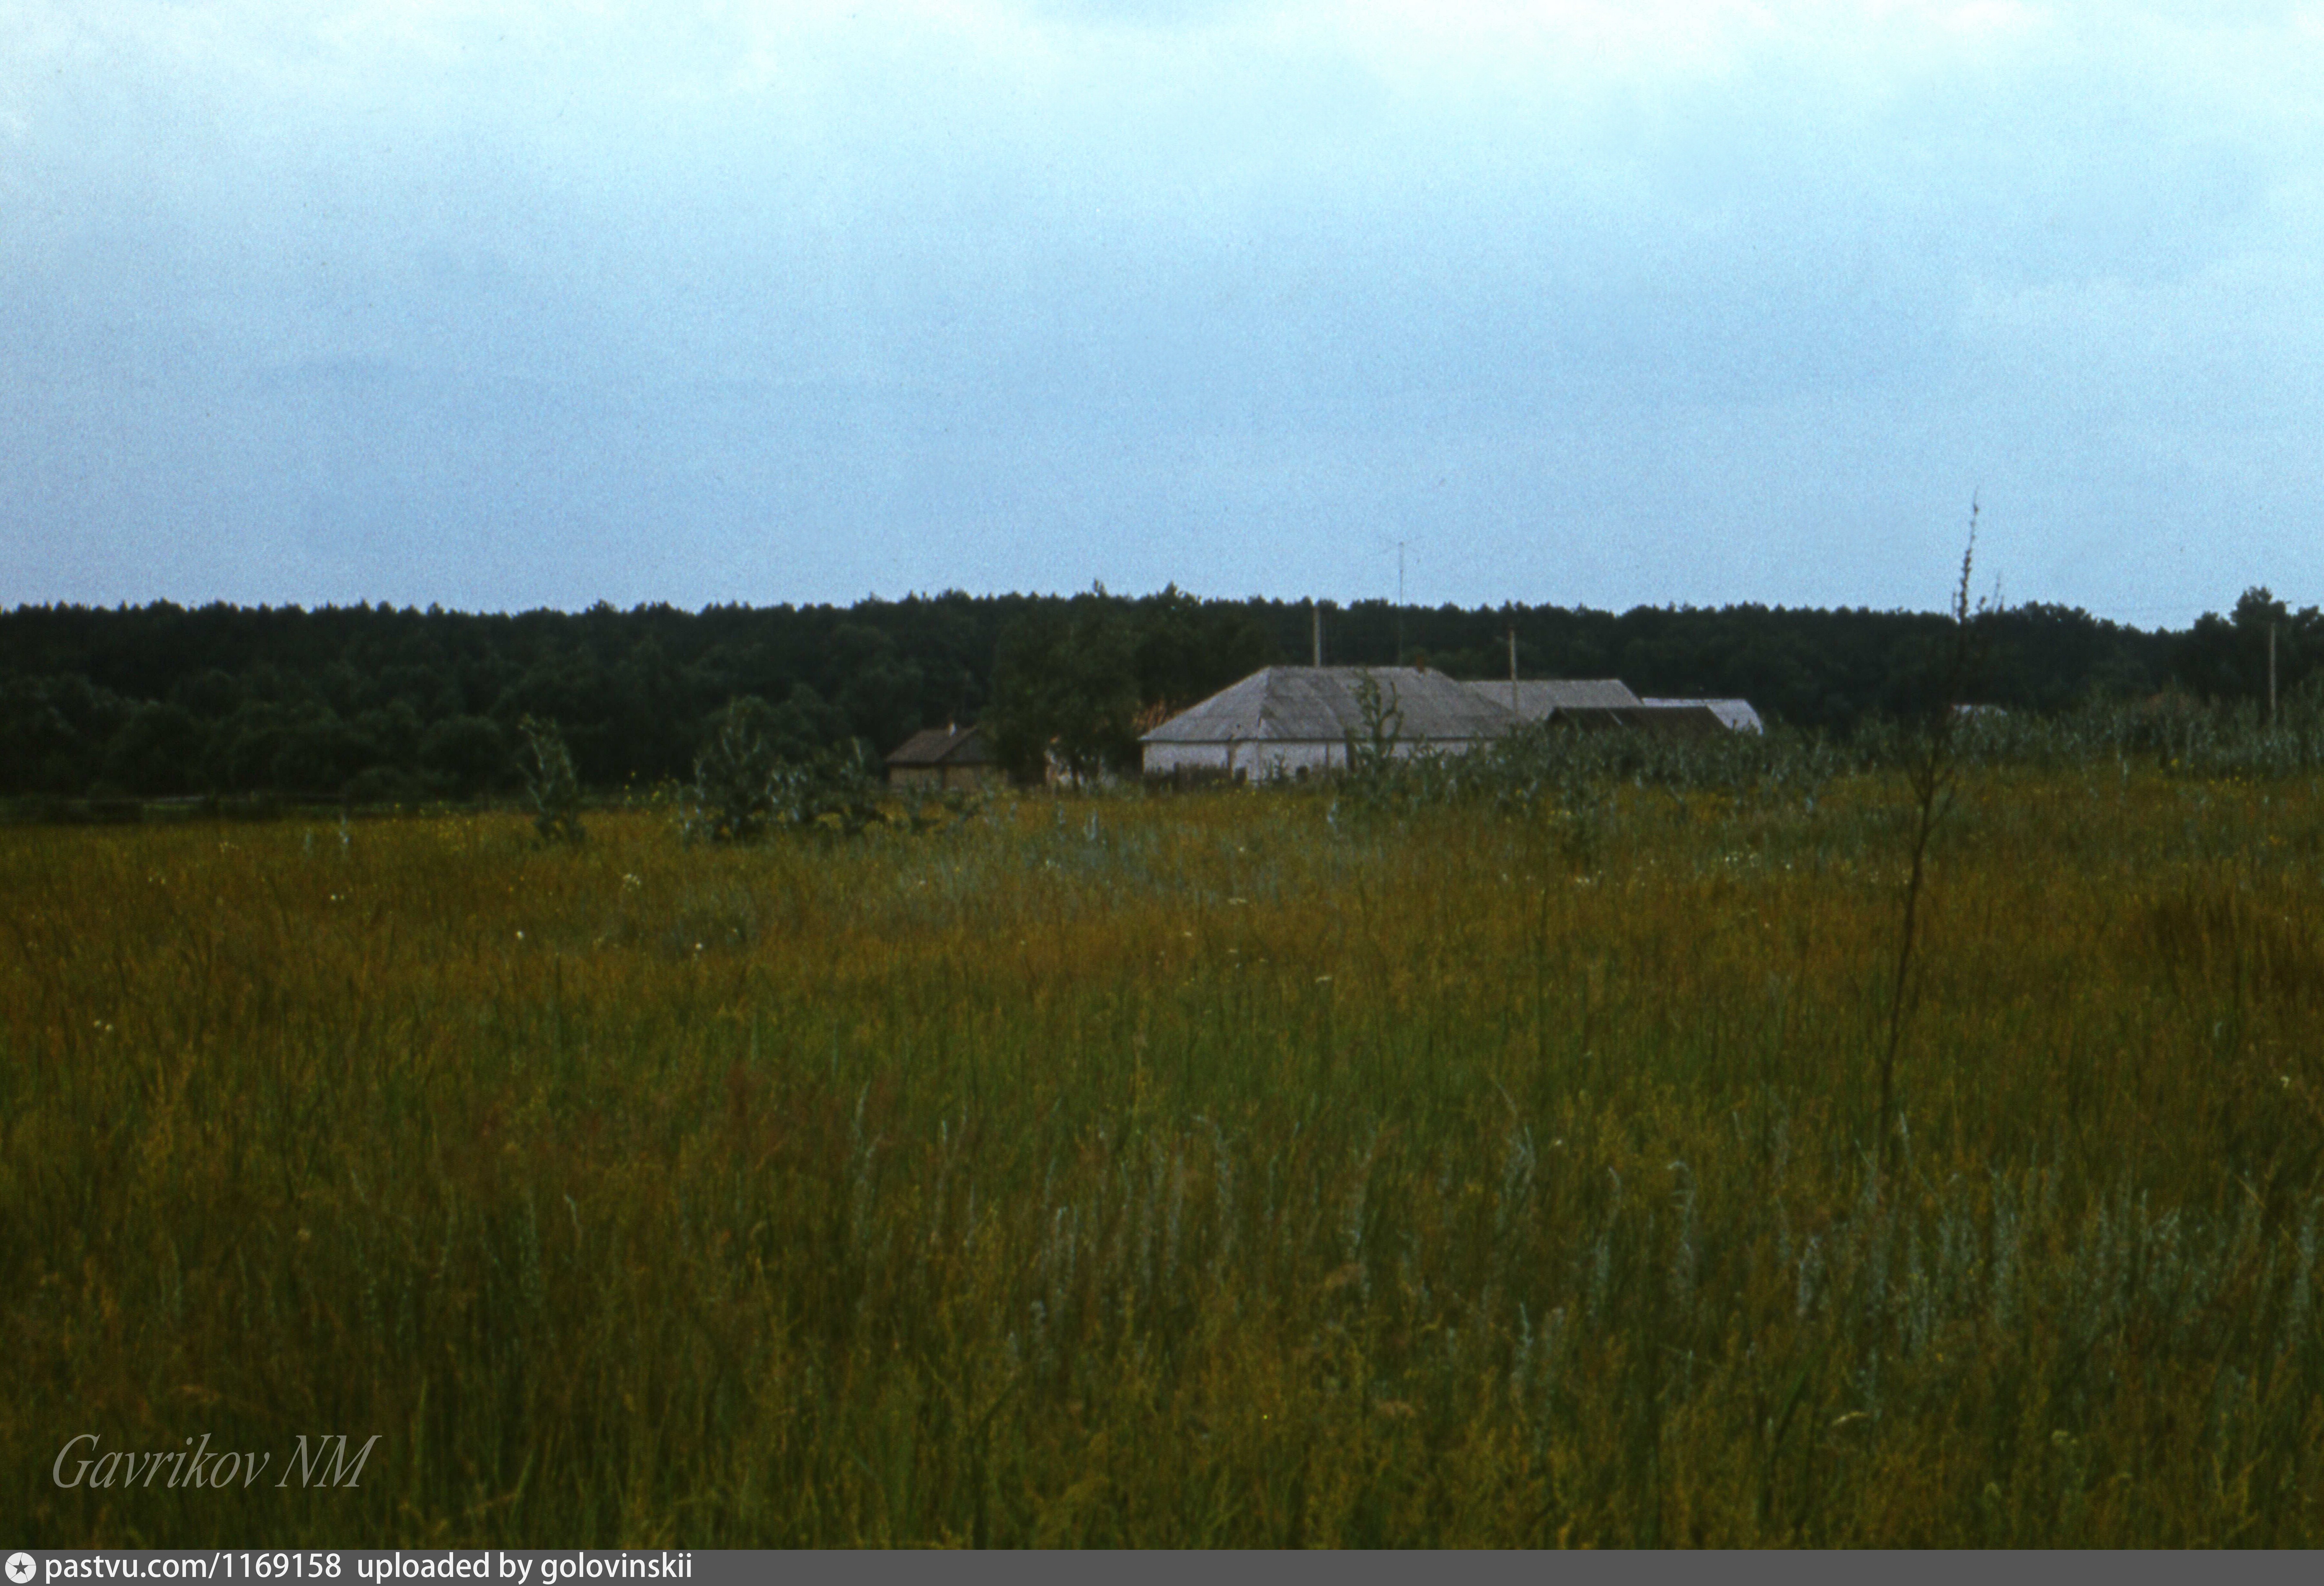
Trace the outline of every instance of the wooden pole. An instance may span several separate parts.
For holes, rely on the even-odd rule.
[[[2269,720],[2271,730],[2275,727],[2277,713],[2276,624],[2272,621],[2269,627],[2268,642],[2268,657]]]

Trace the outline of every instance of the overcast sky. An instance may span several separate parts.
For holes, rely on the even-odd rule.
[[[958,588],[1393,597],[1401,539],[1414,602],[1941,606],[1975,492],[1983,504],[1979,587],[2173,626],[2260,582],[2300,605],[2324,600],[2324,5],[1582,3],[935,0],[894,5],[0,1],[0,602],[387,602],[467,608],[837,600]]]

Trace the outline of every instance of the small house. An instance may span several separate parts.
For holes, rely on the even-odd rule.
[[[1004,770],[979,726],[962,728],[950,725],[919,731],[885,757],[886,779],[890,785],[941,789],[980,785],[1002,779]]]

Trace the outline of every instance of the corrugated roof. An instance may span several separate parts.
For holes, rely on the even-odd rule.
[[[1643,702],[1618,679],[1520,679],[1515,684],[1517,714],[1526,722],[1542,720],[1555,712],[1637,708]],[[1465,685],[1506,710],[1510,706],[1512,684],[1506,680],[1473,680]]]
[[[929,728],[918,733],[884,758],[889,766],[925,766],[990,764],[993,758],[977,725],[964,728]]]
[[[1508,733],[1513,721],[1505,703],[1497,703],[1443,674],[1404,668],[1272,667],[1254,674],[1158,726],[1140,740],[1147,743],[1339,742],[1364,730],[1357,684],[1368,674],[1401,715],[1396,729],[1401,742],[1475,742]]]
[[[1692,706],[1705,707],[1716,714],[1723,724],[1731,730],[1757,733],[1763,730],[1761,717],[1747,699],[1689,699],[1651,698],[1642,701],[1646,705],[1657,708]]]

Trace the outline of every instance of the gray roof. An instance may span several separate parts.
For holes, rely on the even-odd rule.
[[[1616,679],[1582,680],[1527,679],[1516,682],[1517,713],[1525,721],[1541,721],[1554,713],[1637,708],[1642,702],[1625,684]],[[1475,680],[1464,685],[1506,710],[1510,706],[1512,683],[1505,680]]]
[[[1723,724],[1731,730],[1757,733],[1763,730],[1762,719],[1748,700],[1702,698],[1690,699],[1649,698],[1642,702],[1646,705],[1657,708],[1695,706],[1706,707],[1717,715]]]
[[[964,728],[927,728],[916,733],[887,756],[884,763],[893,767],[932,767],[991,764],[995,761],[979,726],[973,725]]]
[[[1357,685],[1367,674],[1379,684],[1384,698],[1401,713],[1397,733],[1402,742],[1472,742],[1503,735],[1513,726],[1507,706],[1441,673],[1404,668],[1272,667],[1259,671],[1162,724],[1140,740],[1146,743],[1338,742],[1364,731]]]

